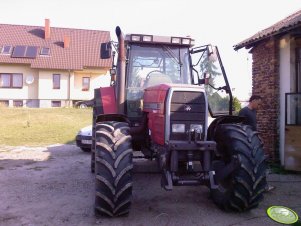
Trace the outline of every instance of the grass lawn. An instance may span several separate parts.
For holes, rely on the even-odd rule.
[[[79,129],[92,123],[92,109],[61,108],[51,108],[47,109],[31,108],[8,108],[2,107],[0,110],[1,114],[0,119],[0,145],[17,146],[21,145],[32,146],[55,144],[59,143],[63,144],[75,143],[75,137]]]

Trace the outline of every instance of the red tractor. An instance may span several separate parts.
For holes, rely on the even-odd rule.
[[[207,45],[193,48],[194,40],[189,37],[170,37],[136,34],[123,35],[118,26],[115,31],[118,38],[117,53],[118,51],[117,65],[113,65],[111,72],[111,87],[103,87],[95,90],[95,100],[93,118],[93,136],[91,169],[95,174],[96,185],[95,200],[95,211],[97,215],[119,216],[129,213],[131,205],[133,164],[134,152],[142,153],[143,157],[151,161],[156,161],[162,174],[161,185],[165,190],[172,190],[174,186],[206,185],[210,190],[213,201],[221,208],[226,210],[243,211],[256,207],[263,198],[263,194],[266,183],[266,169],[263,145],[255,131],[241,122],[245,119],[232,115],[232,94],[217,47]],[[111,58],[112,48],[112,43],[103,43],[101,47],[101,55],[103,59]],[[209,124],[209,118],[214,120]]]

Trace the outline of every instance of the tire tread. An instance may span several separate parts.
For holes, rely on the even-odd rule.
[[[111,122],[97,123],[95,134],[95,174],[96,183],[95,187],[96,191],[95,200],[95,213],[112,217],[128,214],[131,205],[132,189],[132,171],[133,167],[132,158],[133,153],[131,141],[131,137],[129,134],[129,127],[127,123],[119,122]]]
[[[266,183],[266,175],[265,170],[266,170],[263,146],[257,132],[251,130],[251,126],[239,124],[220,124],[216,130],[214,139],[217,141],[218,151],[224,161],[228,161],[231,156],[236,155],[239,162],[238,168],[233,172],[231,177],[227,178],[228,182],[232,181],[232,185],[225,189],[212,189],[211,192],[214,202],[220,207],[225,210],[244,211],[251,209],[258,205],[263,198],[263,194]]]

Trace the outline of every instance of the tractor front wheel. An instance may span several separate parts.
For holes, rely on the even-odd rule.
[[[217,174],[223,170],[223,167],[230,163],[233,158],[237,160],[236,166],[233,172],[225,178],[218,182],[218,189],[211,189],[211,195],[215,203],[221,208],[225,210],[244,211],[256,207],[263,198],[263,192],[265,191],[266,181],[266,170],[264,152],[262,143],[258,136],[258,133],[252,130],[250,126],[239,124],[222,124],[218,126],[214,135],[214,139],[217,143],[217,150],[219,155],[216,159],[219,165],[218,169],[215,169]]]
[[[127,123],[119,122],[105,122],[103,123],[97,123],[95,130],[95,172],[96,183],[95,206],[95,211],[96,215],[105,215],[113,217],[128,214],[130,209],[132,192],[132,172],[133,164],[132,159],[133,153],[131,141],[131,137],[129,133],[129,127]]]

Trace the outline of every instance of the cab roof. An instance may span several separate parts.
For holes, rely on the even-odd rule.
[[[191,47],[195,44],[194,43],[195,40],[189,37],[183,37],[163,36],[151,35],[141,34],[127,34],[125,37],[125,41],[129,43],[135,43],[135,42],[139,43],[143,43],[158,44],[156,43],[164,44],[177,45]]]

